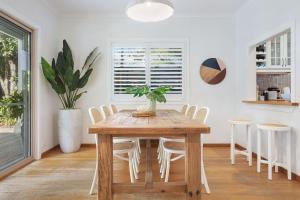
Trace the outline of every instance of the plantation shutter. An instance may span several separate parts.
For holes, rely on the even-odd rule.
[[[151,47],[150,50],[150,85],[152,89],[161,86],[171,86],[172,90],[167,94],[182,94],[183,92],[183,47],[159,48]]]
[[[126,88],[132,86],[136,86],[148,84],[146,82],[146,66],[147,68],[146,59],[146,48],[142,47],[113,47],[112,51],[113,51],[112,55],[113,71],[113,86],[114,94],[126,94]]]
[[[173,88],[167,93],[166,97],[168,101],[179,102],[186,102],[186,87],[185,83],[186,79],[186,56],[185,52],[187,43],[182,41],[167,42],[139,41],[125,41],[123,42],[113,42],[111,48],[112,56],[111,54],[112,74],[112,92],[111,96],[113,101],[118,102],[140,102],[145,100],[147,98],[135,98],[126,92],[126,88],[133,86],[138,86],[147,85],[154,89],[160,86],[170,86]]]

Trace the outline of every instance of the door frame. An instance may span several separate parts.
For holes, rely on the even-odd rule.
[[[37,156],[37,151],[38,149],[36,144],[38,144],[38,138],[35,130],[37,130],[36,128],[37,124],[35,123],[36,121],[36,95],[36,70],[39,64],[38,65],[37,56],[37,49],[38,29],[36,29],[32,27],[27,25],[27,23],[24,23],[17,18],[11,15],[8,11],[4,11],[3,9],[0,9],[0,16],[19,26],[29,32],[30,32],[31,36],[30,59],[30,65],[31,63],[30,72],[31,76],[30,85],[30,105],[30,120],[30,147],[31,155],[28,157],[12,165],[8,168],[0,172],[0,180],[12,174],[30,163],[34,161],[34,160]]]

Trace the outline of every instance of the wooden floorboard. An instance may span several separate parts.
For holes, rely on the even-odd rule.
[[[57,149],[49,152],[45,158],[31,164],[0,182],[0,200],[97,200],[96,195],[88,195],[95,165],[95,148],[89,147],[84,147],[79,152],[71,154],[63,154]],[[273,181],[267,180],[267,168],[263,165],[261,174],[256,173],[256,164],[249,168],[244,158],[237,155],[236,165],[232,166],[229,159],[229,147],[204,147],[204,157],[207,176],[212,194],[207,195],[203,187],[202,194],[202,200],[300,200],[300,183],[297,181],[288,181],[286,177],[283,173],[273,174]],[[185,194],[117,194],[113,199],[120,200],[181,200],[185,199]],[[125,161],[121,161],[114,159],[114,181],[119,183],[124,181],[129,182],[128,165]],[[171,168],[170,181],[184,181],[184,161],[180,160],[172,163]],[[160,181],[157,162],[156,158],[155,149],[153,149],[153,177],[154,181]],[[140,178],[139,182],[143,183],[146,169],[145,160],[145,149],[143,149],[142,160],[140,167]]]

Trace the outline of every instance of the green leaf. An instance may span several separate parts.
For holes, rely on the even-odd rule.
[[[81,77],[79,81],[78,88],[82,88],[86,85],[91,74],[93,70],[94,69],[88,69],[85,74]]]
[[[83,91],[85,92],[82,92],[76,95],[73,100],[75,102],[85,93],[87,93],[87,91]]]
[[[58,61],[57,64],[60,69],[59,70],[61,74],[61,76],[63,76],[64,81],[68,87],[68,88],[72,88],[73,78],[74,63],[71,50],[66,40],[63,40],[63,51],[59,53],[58,57]]]
[[[72,72],[74,68],[74,63],[72,53],[70,48],[66,40],[63,40],[63,54],[67,65],[72,68]]]
[[[158,95],[157,97],[156,95],[156,100],[161,103],[165,103],[166,101],[166,99],[164,95]]]
[[[63,54],[63,52],[59,52],[58,55],[56,63],[56,68],[60,75],[63,76],[65,73],[66,69],[65,60]]]
[[[58,75],[56,79],[57,86],[58,88],[57,89],[57,93],[60,94],[64,94],[66,92],[66,88],[64,83],[63,80],[60,79]]]
[[[43,73],[45,77],[48,81],[53,81],[55,78],[55,73],[54,71],[48,62],[42,57],[41,60],[41,62]]]
[[[52,87],[55,91],[56,93],[60,95],[60,94],[64,94],[66,91],[63,83],[61,82],[50,82],[50,83]]]
[[[73,80],[73,70],[70,66],[68,67],[67,67],[65,72],[63,76],[64,80],[64,81],[68,87],[68,88],[72,88]]]
[[[63,83],[57,79],[55,72],[48,62],[42,57],[41,61],[43,72],[43,73],[45,77],[48,81],[53,89],[54,89],[56,93],[61,94],[65,93],[65,89]]]
[[[170,90],[171,90],[171,87],[169,86],[161,86],[156,88],[152,90],[151,90],[149,86],[145,85],[144,86],[130,87],[126,88],[126,92],[129,94],[133,94],[134,97],[142,97],[143,95],[147,95],[145,96],[152,101],[156,101],[165,103],[166,101],[166,99],[164,95]]]
[[[72,86],[70,88],[71,91],[73,91],[77,89],[79,85],[80,77],[80,71],[78,70],[77,69],[73,75]]]
[[[56,69],[56,65],[54,57],[52,60],[52,64],[51,65],[53,70],[55,71]]]
[[[93,49],[91,53],[90,53],[86,59],[84,64],[82,68],[83,69],[87,68],[88,69],[92,68],[94,64],[97,59],[97,58],[102,54],[98,53],[98,47],[97,47]]]

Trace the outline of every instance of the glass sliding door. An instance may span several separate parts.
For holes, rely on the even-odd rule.
[[[31,101],[30,97],[31,81],[30,75],[31,69],[31,32],[19,26],[12,21],[5,18],[0,15],[0,173],[6,169],[30,157],[31,157]]]

